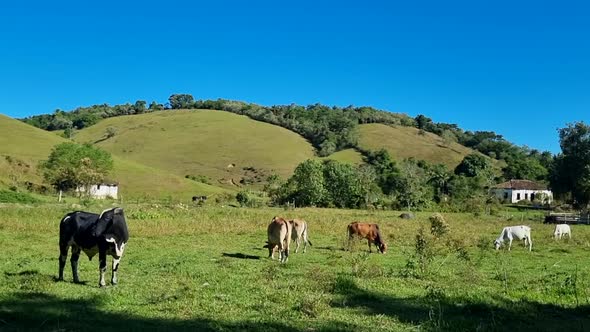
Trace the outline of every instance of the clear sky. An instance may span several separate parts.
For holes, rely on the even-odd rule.
[[[117,104],[139,100],[165,102],[172,93],[189,93],[198,99],[227,98],[263,104],[291,104],[367,105],[412,116],[423,114],[438,122],[456,123],[465,130],[493,130],[519,145],[559,152],[557,129],[572,121],[590,122],[590,4],[584,1],[419,1],[223,1],[23,1],[0,2],[0,113],[21,117],[101,103]]]

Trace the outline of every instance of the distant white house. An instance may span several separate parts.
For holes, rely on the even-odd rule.
[[[542,199],[542,203],[551,203],[553,199],[552,191],[548,190],[546,186],[529,180],[511,180],[499,184],[493,187],[491,191],[497,198],[505,202],[514,203],[521,201],[534,201],[535,199],[538,201]]]
[[[90,188],[90,196],[93,198],[102,199],[109,198],[118,199],[118,184],[114,183],[101,183],[103,184],[92,185]],[[81,193],[86,192],[85,187],[78,187],[75,192]]]

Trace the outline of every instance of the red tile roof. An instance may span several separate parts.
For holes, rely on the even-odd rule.
[[[524,190],[547,190],[547,186],[528,180],[511,180],[496,185],[494,188],[499,189],[503,189]]]

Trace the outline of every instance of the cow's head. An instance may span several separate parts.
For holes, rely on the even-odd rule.
[[[385,243],[381,243],[379,246],[379,251],[383,254],[385,254],[387,250],[387,245]]]
[[[496,239],[494,242],[495,249],[498,250],[499,250],[500,246],[501,248],[501,243],[500,241]]]

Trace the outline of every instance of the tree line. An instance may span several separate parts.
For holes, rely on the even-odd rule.
[[[319,156],[327,156],[342,149],[354,148],[364,153],[358,146],[358,124],[379,123],[387,125],[415,127],[422,131],[431,132],[442,137],[448,143],[455,142],[475,150],[491,158],[503,161],[505,165],[502,170],[502,179],[526,179],[548,183],[550,170],[553,166],[553,157],[551,153],[514,145],[492,131],[464,131],[455,124],[436,123],[424,115],[419,115],[413,118],[401,113],[393,113],[366,106],[358,107],[352,106],[340,107],[317,104],[305,106],[292,104],[288,105],[260,106],[256,104],[222,99],[212,100],[195,100],[191,94],[172,94],[165,105],[153,101],[148,107],[145,101],[139,100],[132,104],[110,106],[105,104],[77,108],[69,113],[57,109],[53,114],[38,115],[29,117],[21,120],[34,126],[47,130],[65,130],[64,136],[71,137],[72,132],[92,125],[105,118],[124,115],[140,114],[165,109],[203,109],[220,110],[248,116],[253,119],[283,127],[299,134],[311,142]]]
[[[364,158],[365,164],[357,166],[332,160],[307,160],[297,166],[292,176],[285,181],[274,175],[270,177],[264,189],[273,205],[293,204],[300,206],[332,207],[341,208],[365,208],[369,207],[400,210],[422,210],[436,207],[448,211],[483,211],[490,204],[488,190],[495,180],[494,171],[489,159],[477,154],[468,155],[454,170],[449,170],[445,165],[429,163],[421,160],[407,159],[397,163],[385,149],[368,153]]]

